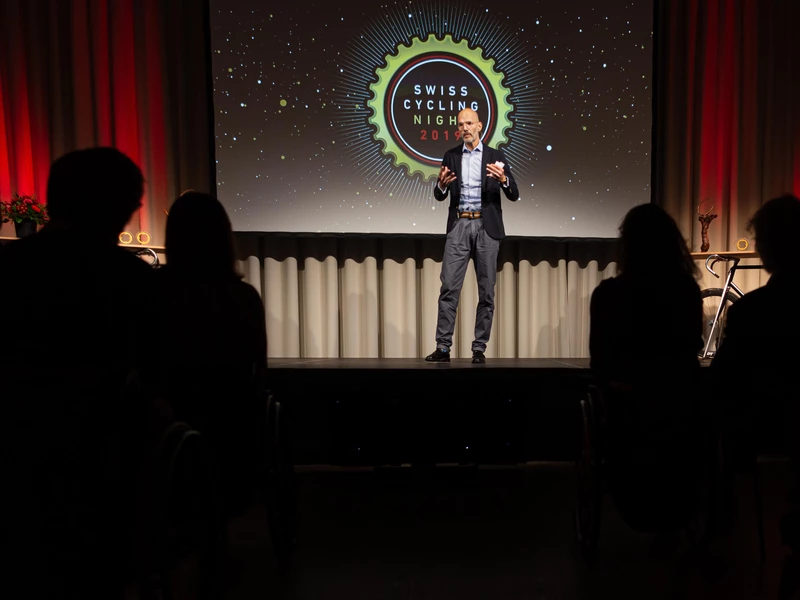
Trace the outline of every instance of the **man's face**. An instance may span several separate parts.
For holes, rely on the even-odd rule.
[[[458,116],[458,129],[463,140],[467,144],[471,146],[476,146],[480,139],[480,133],[482,129],[482,124],[479,120],[477,112],[467,109],[460,112]]]

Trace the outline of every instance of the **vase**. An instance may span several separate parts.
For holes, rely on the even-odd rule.
[[[30,220],[22,220],[24,221],[14,223],[15,227],[16,236],[19,238],[23,238],[35,234],[37,229],[37,225],[34,221]]]

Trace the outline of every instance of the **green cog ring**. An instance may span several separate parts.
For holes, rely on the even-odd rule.
[[[405,167],[411,176],[418,172],[425,180],[438,177],[439,167],[425,164],[407,156],[390,134],[390,129],[384,106],[384,100],[393,76],[400,67],[413,58],[427,53],[445,52],[459,56],[474,65],[487,79],[497,102],[497,124],[488,140],[482,140],[488,145],[494,147],[507,142],[506,132],[512,125],[509,116],[514,107],[508,101],[509,91],[502,83],[504,75],[494,70],[495,59],[484,58],[480,48],[470,48],[465,38],[456,43],[450,34],[446,34],[440,41],[434,34],[429,34],[425,40],[417,37],[412,38],[411,45],[399,45],[396,54],[390,54],[385,57],[386,65],[376,71],[378,81],[370,85],[372,97],[367,103],[372,112],[369,122],[375,127],[375,139],[382,143],[382,150],[385,155],[391,156],[395,165]]]

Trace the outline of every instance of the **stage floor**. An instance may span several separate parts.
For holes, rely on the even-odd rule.
[[[403,370],[430,369],[511,369],[589,369],[589,358],[510,358],[487,358],[487,362],[483,364],[473,364],[470,358],[453,358],[450,363],[439,363],[427,362],[423,359],[409,358],[269,358],[268,363],[270,369],[301,369],[305,370],[326,369],[399,369]]]

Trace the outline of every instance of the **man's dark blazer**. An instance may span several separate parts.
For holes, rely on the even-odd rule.
[[[482,162],[481,171],[483,175],[481,196],[482,208],[482,217],[485,230],[490,237],[500,240],[505,237],[505,232],[502,217],[501,197],[500,193],[501,189],[510,201],[515,201],[519,199],[519,193],[517,185],[511,173],[503,152],[482,144]],[[448,233],[455,227],[460,199],[461,165],[464,144],[460,145],[447,151],[443,158],[442,165],[448,167],[450,171],[456,174],[457,179],[449,185],[447,190],[443,192],[438,188],[438,181],[434,187],[435,200],[442,201],[450,194],[450,201],[446,231]],[[486,175],[487,163],[502,162],[509,187],[504,188],[499,181]]]

